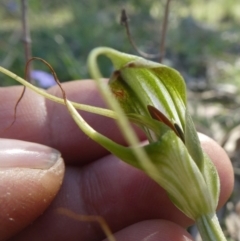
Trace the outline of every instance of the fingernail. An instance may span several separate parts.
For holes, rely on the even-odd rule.
[[[18,167],[22,168],[41,169],[48,169],[54,165],[60,158],[61,156],[60,152],[50,147],[34,143],[16,140],[8,139],[0,139],[0,168],[14,168]]]

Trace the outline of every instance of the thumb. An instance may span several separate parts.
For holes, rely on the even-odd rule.
[[[4,139],[0,139],[0,222],[0,241],[7,239],[14,235],[23,229],[36,219],[48,207],[60,188],[64,174],[64,166],[63,161],[59,152],[52,148],[38,144],[16,140]]]

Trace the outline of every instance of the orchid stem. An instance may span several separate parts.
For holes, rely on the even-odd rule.
[[[27,87],[38,94],[52,101],[65,105],[65,103],[63,99],[61,98],[59,98],[48,93],[44,90],[37,87],[28,82],[27,81],[8,70],[0,66],[0,72],[10,77],[20,83],[26,87]],[[77,109],[78,109],[92,113],[97,114],[111,118],[115,119],[117,118],[116,114],[112,111],[107,109],[91,106],[77,103],[75,102],[71,102],[73,106]]]
[[[214,214],[210,214],[202,216],[198,219],[196,221],[197,226],[200,234],[201,234],[202,240],[207,241],[227,241],[227,240],[224,235],[220,225],[217,217],[215,213]]]

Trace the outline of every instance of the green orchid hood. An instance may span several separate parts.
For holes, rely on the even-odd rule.
[[[187,110],[186,93],[185,82],[179,73],[175,70],[169,67],[133,55],[125,54],[109,48],[97,48],[91,52],[89,59],[90,66],[100,75],[97,65],[97,57],[102,54],[108,57],[112,62],[115,69],[109,81],[109,85],[113,94],[120,104],[130,121],[136,123],[145,131],[150,143],[144,147],[139,147],[145,150],[153,168],[148,168],[139,161],[131,150],[131,147],[127,148],[118,146],[117,148],[98,142],[111,152],[126,162],[142,170],[164,188],[175,205],[188,216],[195,220],[202,215],[215,212],[218,203],[219,193],[219,179],[215,167],[201,148],[197,133],[191,118]]]

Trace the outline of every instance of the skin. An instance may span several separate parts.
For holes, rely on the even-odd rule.
[[[176,241],[193,240],[191,236],[186,232],[185,228],[194,223],[177,209],[169,200],[164,190],[140,171],[124,163],[110,154],[100,146],[92,141],[80,131],[63,106],[44,99],[28,89],[17,110],[17,120],[11,128],[0,132],[0,138],[7,138],[39,143],[55,148],[61,152],[66,165],[65,176],[64,171],[63,159],[59,159],[51,168],[42,170],[40,169],[22,168],[0,169],[0,210],[6,210],[0,214],[0,240],[14,240],[23,241],[34,240],[38,241],[43,240],[73,240],[96,241],[106,238],[99,224],[92,222],[80,222],[56,212],[59,207],[64,207],[78,214],[91,215],[99,215],[105,219],[118,241],[137,241],[146,238],[150,241],[159,241],[172,240]],[[229,159],[223,149],[211,139],[203,135],[200,135],[202,146],[217,167],[221,182],[221,193],[219,203],[219,208],[223,205],[231,194],[233,186],[233,171]],[[63,85],[69,99],[75,101],[96,106],[104,106],[93,81],[92,80],[69,82]],[[14,105],[22,89],[21,87],[0,88],[0,130],[4,130],[12,121]],[[84,118],[93,128],[121,144],[125,143],[113,120],[85,112],[81,112]],[[1,194],[5,193],[12,182],[12,196],[7,198]],[[58,87],[53,87],[47,91],[61,97]],[[8,216],[15,215],[15,220],[9,224]],[[143,134],[138,130],[140,139],[144,140]]]

